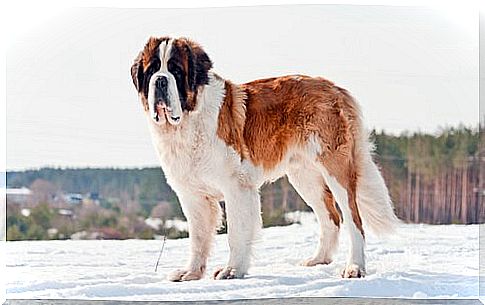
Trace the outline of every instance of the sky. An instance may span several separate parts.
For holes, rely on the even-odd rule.
[[[7,53],[7,171],[48,166],[73,167],[138,167],[158,165],[142,109],[131,80],[130,66],[149,36],[187,36],[200,43],[214,62],[214,69],[218,74],[235,82],[245,82],[259,78],[297,73],[324,77],[349,90],[359,102],[363,110],[365,124],[369,127],[396,134],[406,131],[437,132],[440,127],[462,125],[475,126],[478,120],[478,15],[465,12],[458,15],[448,11],[418,7],[327,5],[186,9],[70,8],[52,14],[33,27],[25,28],[11,38]]]

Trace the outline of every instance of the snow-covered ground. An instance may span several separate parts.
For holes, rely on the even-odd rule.
[[[332,264],[324,266],[308,267],[299,266],[298,262],[313,253],[318,237],[318,227],[312,215],[302,214],[302,224],[264,229],[260,242],[256,246],[254,263],[248,276],[241,280],[214,281],[208,277],[200,281],[176,283],[169,282],[164,278],[172,269],[183,267],[188,254],[188,239],[167,240],[157,273],[154,269],[162,242],[137,240],[115,241],[64,241],[6,242],[7,266],[7,298],[66,298],[89,299],[171,300],[229,299],[310,296],[357,296],[423,298],[476,298],[478,294],[478,225],[452,225],[442,226],[420,225],[401,225],[397,234],[380,240],[368,233],[367,240],[367,276],[363,279],[341,279],[339,273],[344,266],[348,245],[346,232],[342,232],[340,249]],[[223,265],[228,257],[228,247],[225,235],[218,235],[208,269],[210,274],[215,267]]]

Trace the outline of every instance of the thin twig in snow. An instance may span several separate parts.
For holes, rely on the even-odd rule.
[[[163,240],[162,247],[159,254],[155,268],[155,272],[157,272],[158,267],[161,256],[164,249],[165,243],[167,238],[166,235],[164,235]]]

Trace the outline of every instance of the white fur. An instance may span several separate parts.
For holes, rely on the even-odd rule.
[[[362,130],[356,144],[357,155],[359,156],[360,174],[357,186],[357,202],[359,207],[359,211],[364,225],[372,230],[375,234],[380,235],[389,234],[394,232],[396,225],[400,222],[394,212],[392,202],[383,178],[372,158],[373,145],[369,142],[367,132]]]

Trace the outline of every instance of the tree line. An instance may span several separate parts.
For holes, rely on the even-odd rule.
[[[406,134],[398,136],[387,135],[383,132],[373,134],[376,146],[376,161],[380,164],[382,172],[390,190],[398,216],[407,222],[441,224],[459,223],[463,224],[476,223],[482,223],[485,219],[485,212],[483,204],[485,179],[484,172],[484,160],[485,156],[483,144],[485,139],[483,133],[479,130],[463,127],[442,129],[437,135],[420,133]]]
[[[406,133],[399,135],[394,135],[373,131],[370,136],[375,143],[375,159],[381,169],[391,194],[398,217],[406,222],[439,224],[462,223],[482,223],[485,219],[485,209],[483,204],[485,176],[483,168],[485,155],[482,143],[485,138],[479,130],[462,126],[443,129],[436,134],[416,133]],[[17,171],[7,172],[7,187],[31,186],[38,179],[47,181],[63,192],[99,194],[102,204],[109,206],[116,202],[121,206],[133,203],[140,209],[139,214],[148,216],[154,207],[161,202],[170,203],[173,216],[183,218],[176,196],[167,184],[162,171],[159,167],[137,169],[93,168],[77,169],[45,168],[37,170]],[[263,217],[270,223],[284,223],[283,213],[298,210],[309,210],[285,177],[274,183],[266,185],[261,190]]]

